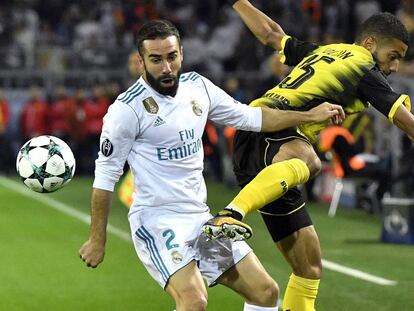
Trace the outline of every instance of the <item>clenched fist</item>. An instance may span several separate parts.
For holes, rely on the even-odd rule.
[[[80,258],[85,262],[88,267],[96,268],[99,264],[103,261],[105,253],[105,245],[99,242],[94,242],[89,239],[82,246],[79,251]]]

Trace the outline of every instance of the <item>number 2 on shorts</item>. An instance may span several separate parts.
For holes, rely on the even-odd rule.
[[[167,229],[169,230],[165,230],[162,235],[164,236],[162,237],[167,237],[168,235],[168,238],[166,242],[167,249],[170,250],[170,249],[179,247],[179,245],[175,243],[172,244],[174,237],[175,239],[175,234],[173,230],[171,229]]]

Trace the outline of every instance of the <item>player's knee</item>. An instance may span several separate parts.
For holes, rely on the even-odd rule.
[[[277,284],[274,280],[269,277],[269,278],[261,284],[255,287],[251,292],[252,296],[248,297],[247,302],[251,304],[260,306],[265,307],[272,307],[276,306],[278,299],[279,292],[279,288]]]
[[[319,279],[321,278],[323,267],[322,269],[322,264],[321,262],[316,265],[313,265],[311,271],[311,278],[314,279]]]
[[[319,279],[321,278],[322,270],[322,263],[320,262],[316,262],[318,263],[313,263],[309,265],[309,266],[306,270],[305,277],[309,279]]]
[[[193,290],[188,290],[181,292],[177,298],[176,297],[177,310],[194,311],[205,311],[207,307],[207,296],[202,292],[195,289],[191,289]]]
[[[297,155],[297,158],[303,161],[309,169],[310,177],[311,178],[315,177],[320,171],[321,169],[321,162],[318,156],[312,150],[304,149],[300,155]]]
[[[302,264],[296,267],[293,267],[293,270],[294,274],[300,277],[308,279],[319,279],[321,278],[322,270],[322,265],[321,261],[316,261],[311,263],[309,262],[306,264]]]

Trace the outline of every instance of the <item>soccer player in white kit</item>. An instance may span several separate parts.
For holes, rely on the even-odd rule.
[[[221,239],[210,241],[200,233],[202,225],[212,217],[206,204],[206,188],[202,173],[204,156],[201,139],[207,119],[239,129],[254,131],[274,131],[308,122],[313,122],[341,117],[344,113],[339,106],[325,103],[307,112],[281,111],[273,109],[247,106],[237,102],[209,80],[195,72],[181,74],[183,52],[178,31],[169,21],[157,20],[146,23],[138,33],[137,42],[141,63],[145,70],[143,76],[125,92],[119,95],[106,114],[100,140],[100,152],[96,164],[91,203],[91,227],[90,236],[79,251],[81,259],[90,267],[94,268],[104,259],[106,236],[106,228],[114,185],[122,174],[127,160],[133,172],[135,189],[133,202],[128,216],[136,252],[150,274],[175,301],[177,311],[206,311],[207,301],[207,292],[203,277],[209,285],[222,284],[239,293],[245,301],[244,311],[277,310],[278,287],[246,243]]]

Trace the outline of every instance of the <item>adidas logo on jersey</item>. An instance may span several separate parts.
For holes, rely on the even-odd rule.
[[[158,115],[154,123],[154,127],[160,126],[161,125],[165,123],[165,121],[160,117]]]

